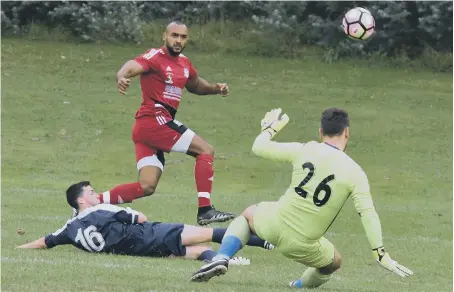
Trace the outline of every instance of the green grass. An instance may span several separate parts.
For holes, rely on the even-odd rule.
[[[201,75],[211,81],[225,81],[231,85],[230,97],[184,95],[178,118],[215,147],[217,158],[215,164],[214,204],[220,209],[239,213],[250,204],[265,200],[276,200],[286,189],[290,176],[290,166],[255,157],[250,150],[264,112],[275,107],[282,107],[292,119],[277,139],[281,141],[306,141],[316,139],[319,116],[324,108],[334,106],[346,108],[351,116],[351,141],[347,153],[360,164],[368,175],[384,231],[385,245],[394,258],[415,271],[414,278],[403,280],[381,269],[372,259],[368,243],[352,202],[348,202],[327,235],[344,257],[343,267],[320,291],[452,291],[452,75],[367,67],[352,61],[329,65],[312,59],[296,60],[250,58],[191,52],[187,52]],[[130,139],[133,116],[141,101],[139,83],[135,79],[127,97],[116,93],[114,74],[124,62],[146,49],[132,46],[84,45],[2,39],[2,279],[2,291],[287,291],[286,283],[298,277],[305,267],[286,259],[277,253],[248,248],[240,252],[253,260],[250,267],[233,267],[228,275],[205,284],[190,284],[187,279],[200,263],[193,261],[171,260],[88,254],[71,247],[63,247],[42,251],[20,251],[13,247],[59,229],[71,214],[63,193],[67,185],[80,180],[91,180],[98,191],[104,191],[118,184],[136,180],[134,148]],[[167,167],[155,195],[132,203],[132,207],[145,213],[150,220],[195,224],[196,196],[193,174],[193,158],[171,153],[167,159]],[[15,231],[20,228],[26,232],[21,236]]]

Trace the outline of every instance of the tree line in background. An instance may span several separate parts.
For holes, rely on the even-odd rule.
[[[128,42],[160,44],[163,25],[173,19],[178,19],[188,24],[191,30],[191,43],[199,50],[213,50],[242,52],[264,56],[299,57],[306,46],[322,46],[325,60],[332,61],[342,57],[378,56],[383,57],[404,57],[407,61],[429,56],[428,61],[443,71],[452,69],[453,36],[452,32],[453,16],[452,12],[453,2],[436,1],[374,2],[357,1],[339,2],[276,2],[258,1],[236,2],[201,2],[197,1],[177,2],[70,2],[15,2],[1,1],[2,35],[20,35],[28,33],[34,26],[44,27],[49,30],[59,29],[82,41]],[[367,41],[350,40],[342,31],[341,22],[344,13],[355,6],[367,8],[376,18],[376,34]]]

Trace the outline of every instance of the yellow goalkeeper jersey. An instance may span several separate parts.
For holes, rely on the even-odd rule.
[[[359,165],[344,152],[329,144],[312,141],[307,143],[279,143],[270,141],[270,135],[266,131],[257,137],[253,147],[253,152],[259,156],[279,161],[289,162],[293,164],[292,179],[290,185],[284,195],[278,200],[278,217],[285,225],[296,233],[308,239],[318,239],[323,236],[335,219],[349,197],[352,197],[356,209],[360,217],[371,247],[374,249],[382,246],[382,234],[380,222],[372,201],[368,180],[366,175]]]

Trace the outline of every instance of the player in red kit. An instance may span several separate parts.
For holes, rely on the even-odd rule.
[[[164,46],[146,51],[145,53],[125,63],[116,75],[119,93],[125,94],[130,84],[130,78],[140,75],[143,102],[135,115],[135,121],[132,131],[132,139],[135,145],[136,160],[139,173],[139,182],[120,185],[107,192],[100,194],[100,200],[105,203],[117,204],[153,194],[156,188],[164,167],[164,152],[179,152],[188,154],[196,159],[194,172],[198,197],[198,208],[197,221],[199,225],[228,221],[234,218],[233,214],[216,210],[212,205],[210,199],[212,188],[213,174],[213,160],[214,148],[192,131],[179,122],[175,118],[184,88],[196,95],[220,94],[225,96],[229,93],[228,85],[224,83],[211,84],[200,77],[188,58],[182,54],[188,40],[188,29],[182,22],[171,22],[163,34]]]

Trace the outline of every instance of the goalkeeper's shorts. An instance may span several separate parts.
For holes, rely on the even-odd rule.
[[[258,236],[276,246],[276,250],[288,258],[303,264],[309,267],[319,268],[324,267],[332,263],[334,259],[334,247],[332,243],[324,237],[317,240],[304,239],[286,226],[278,217],[277,210],[278,212],[277,202],[263,202],[258,204],[254,217],[254,228]]]

